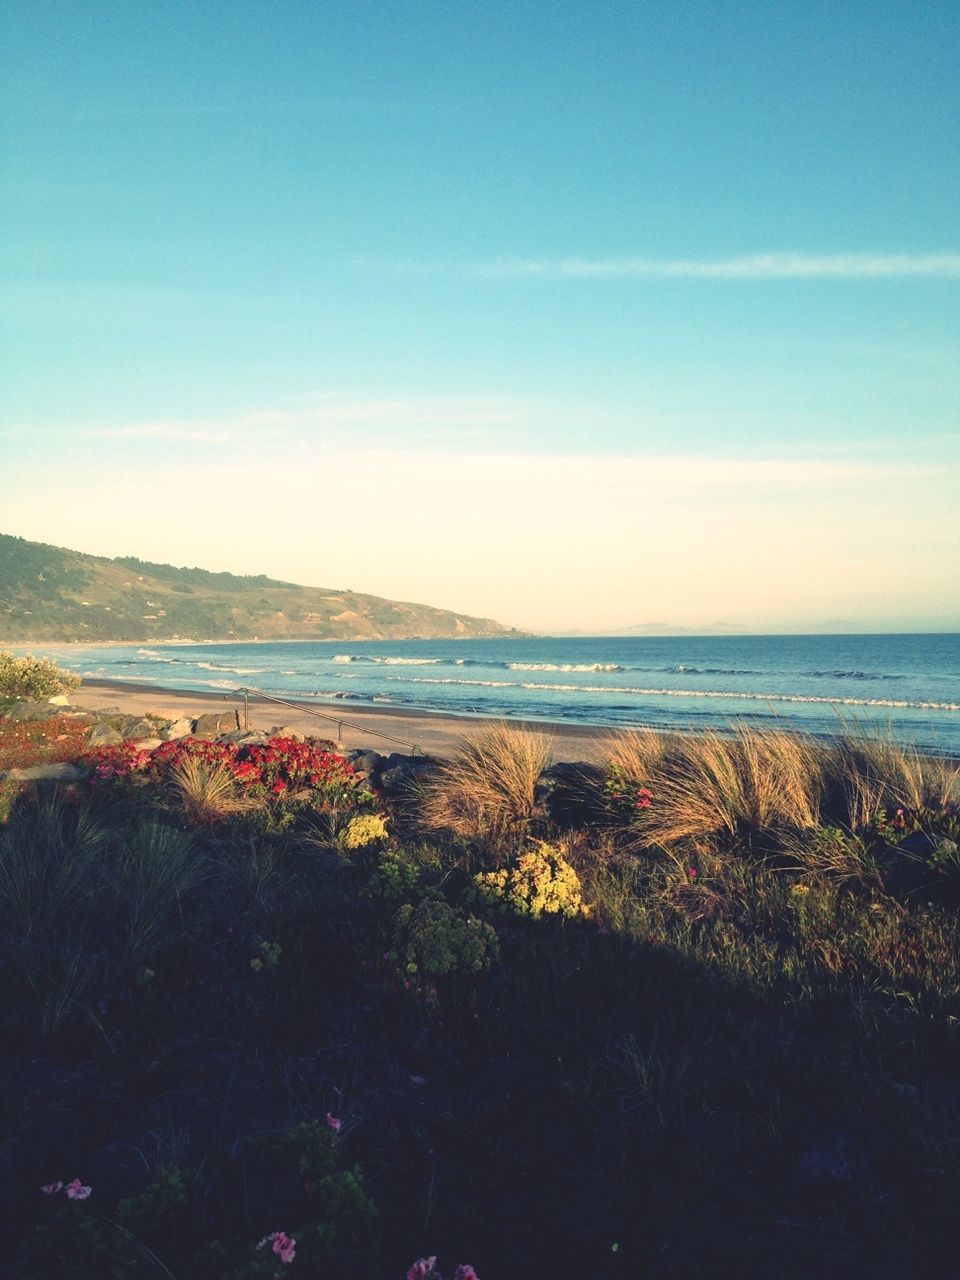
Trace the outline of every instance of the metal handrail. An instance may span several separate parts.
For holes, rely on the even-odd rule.
[[[409,748],[412,755],[425,755],[419,744],[404,741],[362,725],[355,724],[343,719],[322,713],[307,705],[288,701],[252,687],[241,687],[223,694],[224,700],[237,696],[243,696],[244,729],[249,728],[248,698],[253,696],[338,725],[338,740],[342,740],[342,728],[347,727]]]

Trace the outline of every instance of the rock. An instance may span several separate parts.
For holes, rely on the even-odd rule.
[[[386,797],[405,798],[437,768],[437,762],[430,757],[420,756],[408,756],[393,752],[381,766],[380,785]]]
[[[93,726],[87,736],[87,745],[92,746],[111,746],[120,745],[123,740],[122,734],[110,724],[101,722]]]
[[[233,743],[240,746],[253,745],[265,745],[270,739],[264,731],[237,729],[230,732],[219,735],[218,741]]]
[[[37,721],[49,719],[58,714],[57,709],[46,702],[38,702],[27,700],[21,700],[14,703],[7,714],[10,719],[17,721]]]
[[[300,742],[305,741],[305,735],[289,726],[283,725],[275,725],[270,729],[268,737],[272,738],[277,737],[289,738],[295,741]]]
[[[154,722],[134,717],[124,718],[121,728],[125,740],[138,741],[157,738],[157,726]]]
[[[239,728],[238,713],[234,710],[203,714],[197,718],[193,725],[193,735],[198,738],[211,739],[225,733],[231,732]]]
[[[162,745],[162,740],[156,736],[149,738],[138,738],[133,740],[138,748],[143,751],[153,751]]]
[[[51,696],[47,701],[48,705],[60,708],[67,707],[70,705],[69,698],[63,694]]]
[[[604,821],[603,786],[606,775],[603,769],[587,762],[556,763],[543,771],[534,788],[535,816],[561,829],[584,828]]]
[[[161,738],[165,741],[175,741],[192,735],[193,731],[193,720],[185,718],[181,718],[167,724],[165,728],[161,730]]]
[[[386,759],[378,752],[371,750],[354,750],[346,753],[345,759],[367,782],[377,783]]]
[[[63,763],[51,763],[10,770],[3,776],[10,781],[43,782],[47,781],[64,782],[74,782],[80,779],[83,775],[81,770],[73,764],[65,762]]]

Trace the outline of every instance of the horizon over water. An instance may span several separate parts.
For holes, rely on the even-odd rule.
[[[325,703],[343,701],[479,717],[502,717],[625,728],[644,726],[674,730],[725,728],[735,720],[826,735],[837,733],[846,719],[928,749],[960,756],[960,633],[924,634],[667,637],[539,637],[455,640],[167,643],[91,646],[38,646],[32,650],[83,676],[206,692],[248,685],[282,697]]]

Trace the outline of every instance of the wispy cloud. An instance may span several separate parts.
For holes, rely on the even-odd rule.
[[[44,428],[49,434],[67,430],[70,435],[104,439],[202,443],[238,442],[253,437],[297,435],[315,439],[320,432],[339,441],[355,432],[390,439],[396,431],[415,432],[420,440],[436,435],[467,439],[479,436],[485,438],[501,429],[510,431],[554,419],[559,409],[535,397],[514,397],[493,395],[427,396],[360,396],[325,391],[312,397],[309,403],[290,409],[259,409],[216,417],[166,418],[83,428]]]
[[[951,279],[960,277],[960,254],[910,255],[857,254],[809,255],[792,253],[767,253],[720,260],[657,259],[632,257],[602,258],[510,259],[473,264],[472,273],[485,277],[509,279],[527,278],[616,280],[621,279],[664,278],[747,280],[814,279],[873,279],[908,277]]]

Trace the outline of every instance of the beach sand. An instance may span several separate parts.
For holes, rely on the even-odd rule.
[[[281,724],[310,736],[330,738],[343,744],[345,749],[373,749],[385,755],[393,751],[410,754],[415,747],[427,755],[446,757],[455,753],[461,740],[495,721],[486,718],[460,717],[420,710],[290,702],[280,705],[250,696],[248,704],[249,727],[266,731]],[[125,714],[142,715],[152,713],[172,719],[237,708],[243,724],[244,700],[233,695],[167,689],[145,684],[86,679],[81,687],[69,695],[72,704],[84,708],[117,707]],[[602,762],[608,754],[610,741],[616,731],[600,727],[537,723],[525,726],[554,737],[553,760]],[[520,727],[523,722],[508,720],[511,727]],[[319,720],[311,711],[328,718]]]

